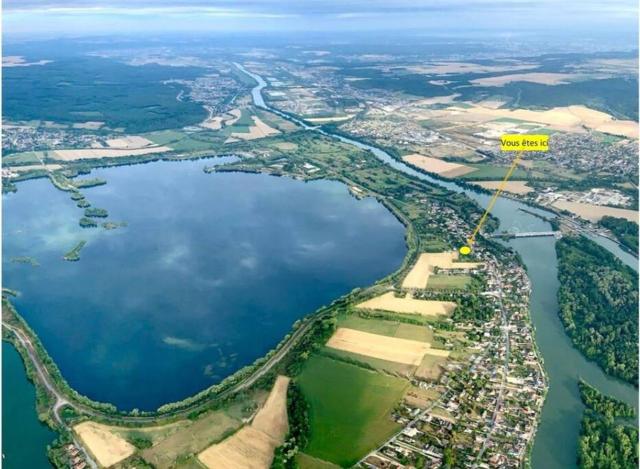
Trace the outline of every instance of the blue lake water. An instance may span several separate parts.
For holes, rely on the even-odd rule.
[[[35,405],[35,390],[31,382],[27,380],[24,366],[20,355],[9,343],[3,342],[2,347],[2,395],[3,401],[2,424],[2,467],[6,469],[34,469],[51,468],[46,453],[46,446],[54,441],[57,435],[38,420]]]
[[[110,402],[122,409],[150,409],[192,395],[262,356],[282,339],[296,320],[359,286],[366,286],[397,269],[406,253],[403,225],[375,199],[355,200],[341,183],[327,181],[305,182],[263,175],[236,173],[203,173],[204,161],[182,162],[162,162],[92,171],[91,177],[106,178],[108,185],[82,190],[93,206],[108,209],[110,221],[126,221],[128,226],[110,231],[99,228],[83,229],[77,224],[82,212],[68,196],[43,179],[19,183],[18,192],[4,196],[3,254],[4,286],[21,291],[14,304],[36,332],[72,387],[95,400]],[[66,262],[61,257],[79,241],[88,240],[79,262]],[[10,262],[13,256],[32,256],[40,266]]]

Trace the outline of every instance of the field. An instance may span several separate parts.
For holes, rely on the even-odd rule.
[[[585,203],[565,201],[557,201],[551,205],[557,209],[566,210],[579,216],[580,217],[593,222],[598,221],[605,216],[609,216],[626,219],[637,223],[639,216],[638,211],[591,204]]]
[[[429,344],[422,342],[379,335],[341,327],[337,329],[326,345],[331,348],[385,360],[416,366],[420,364],[424,355],[429,351]]]
[[[245,140],[251,140],[263,138],[278,134],[281,132],[276,129],[270,127],[261,120],[256,116],[252,116],[253,123],[249,126],[247,132],[235,132],[231,134],[231,138],[237,138]]]
[[[357,307],[363,309],[368,309],[388,311],[400,313],[417,314],[425,316],[446,316],[451,314],[457,305],[452,302],[414,299],[409,295],[405,297],[396,297],[394,292],[389,292],[358,304]]]
[[[269,436],[258,430],[250,426],[245,426],[232,436],[226,439],[222,442],[211,447],[198,455],[199,461],[206,467],[210,469],[235,469],[239,468],[252,469],[268,469],[271,465],[274,450],[277,445]]]
[[[91,453],[103,467],[109,467],[131,456],[135,451],[135,447],[112,431],[109,426],[88,421],[76,425],[73,429]]]
[[[205,448],[213,442],[219,440],[229,433],[235,430],[241,426],[241,421],[230,416],[223,411],[214,411],[190,425],[173,430],[165,429],[170,435],[162,438],[150,448],[143,450],[142,455],[145,460],[160,469],[172,467],[179,456],[185,454],[191,454]],[[144,431],[144,429],[137,429],[137,431]]]
[[[422,253],[419,257],[414,265],[403,281],[402,288],[408,288],[423,289],[427,287],[429,278],[433,273],[435,268],[450,269],[473,269],[479,267],[480,263],[460,262],[455,262],[458,258],[458,251],[448,251],[439,253]]]
[[[533,189],[527,185],[527,182],[521,181],[507,181],[504,186],[504,191],[515,194],[523,195],[533,191]],[[476,184],[486,189],[491,190],[497,190],[503,182],[501,181],[484,181],[476,183]]]
[[[282,376],[278,376],[266,402],[257,414],[251,424],[242,428],[236,433],[220,442],[209,447],[198,455],[199,461],[210,469],[232,469],[240,467],[250,469],[268,469],[271,465],[275,448],[283,443],[288,429],[287,411],[286,407],[289,378]]]
[[[474,168],[460,164],[447,162],[440,159],[425,156],[417,154],[403,156],[404,161],[409,163],[428,172],[434,173],[444,177],[455,178],[467,174],[474,171]]]
[[[464,289],[468,285],[471,280],[471,277],[467,275],[431,275],[428,280],[427,285],[427,289],[437,289],[441,290],[454,289]]]
[[[299,453],[296,457],[296,461],[300,469],[339,469],[339,466],[336,465],[327,461],[321,460],[308,455],[305,453]]]
[[[307,361],[299,378],[299,384],[310,406],[311,438],[304,452],[314,457],[332,462],[343,467],[352,465],[361,457],[384,441],[401,427],[390,418],[391,411],[401,399],[410,384],[404,380],[388,376],[324,357],[314,356]]]
[[[164,146],[156,146],[156,147],[129,149],[113,149],[109,148],[101,149],[95,149],[91,148],[85,149],[57,150],[49,153],[54,160],[73,161],[84,159],[115,158],[129,156],[135,156],[172,151],[172,148]]]
[[[431,343],[433,340],[433,333],[431,329],[424,326],[415,325],[391,320],[362,318],[354,314],[340,319],[338,326],[344,327],[374,334],[379,334],[391,337],[427,342]]]
[[[433,380],[438,379],[442,372],[441,365],[445,364],[447,360],[447,356],[440,356],[433,354],[428,354],[423,357],[422,362],[415,371],[414,376],[424,379],[429,380]]]
[[[546,73],[533,72],[529,73],[502,75],[475,79],[470,81],[470,83],[483,86],[502,86],[508,83],[521,81],[526,82],[538,83],[548,85],[552,85],[565,84],[576,78],[576,75],[563,73]]]
[[[497,166],[489,164],[477,164],[475,165],[471,165],[475,170],[474,172],[463,175],[462,178],[473,180],[488,180],[503,179],[509,168],[506,166]],[[521,179],[519,180],[527,179],[527,173],[520,168],[516,168],[511,175],[511,179]]]
[[[433,112],[434,117],[449,118],[452,111],[456,112],[456,122],[483,122],[492,121],[498,118],[508,118],[526,122],[543,124],[555,130],[570,132],[584,132],[584,127],[601,132],[625,136],[631,138],[638,138],[638,123],[630,120],[616,120],[609,114],[589,108],[583,105],[573,105],[561,107],[556,107],[546,110],[510,109],[494,109],[477,105],[471,106],[454,106],[445,111]],[[544,87],[548,90],[556,87]]]
[[[288,431],[288,425],[286,404],[287,400],[287,391],[290,378],[279,375],[263,407],[253,420],[252,426],[279,441],[280,443],[284,441],[284,436]]]

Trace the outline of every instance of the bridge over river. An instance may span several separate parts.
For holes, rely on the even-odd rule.
[[[550,237],[552,236],[558,239],[562,237],[562,233],[559,231],[540,231],[538,232],[504,232],[496,233],[489,236],[492,238],[501,238],[505,239],[520,238],[545,237]]]

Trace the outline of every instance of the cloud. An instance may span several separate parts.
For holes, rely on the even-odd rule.
[[[165,344],[170,346],[189,351],[200,351],[205,349],[206,345],[198,343],[189,339],[180,338],[176,337],[169,336],[165,336],[162,340]]]
[[[421,31],[426,34],[444,34],[484,30],[494,35],[532,31],[554,31],[558,33],[577,31],[587,34],[596,33],[614,36],[622,29],[633,31],[637,30],[638,3],[633,0],[473,0],[311,0],[304,1],[282,0],[17,0],[3,0],[3,24],[6,34],[34,32],[44,34],[51,32],[79,35],[84,34],[166,32],[245,32],[250,31],[299,32],[366,31]]]

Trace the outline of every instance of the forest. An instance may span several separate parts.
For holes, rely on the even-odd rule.
[[[583,416],[578,452],[579,468],[588,469],[617,468],[622,469],[638,467],[638,430],[634,427],[617,422],[616,418],[633,416],[634,412],[629,406],[622,402],[602,394],[594,388],[584,382],[580,382],[581,397],[586,407]]]
[[[566,236],[556,244],[558,259],[558,276],[560,284],[558,295],[561,319],[574,345],[584,353],[586,357],[597,362],[606,372],[636,385],[638,380],[638,317],[637,313],[638,295],[638,280],[634,271],[621,262],[610,253],[592,241],[583,237],[570,237]]]
[[[620,243],[637,255],[638,254],[639,236],[639,229],[638,224],[627,220],[623,218],[618,218],[609,216],[605,216],[600,220],[599,224],[612,232]]]

